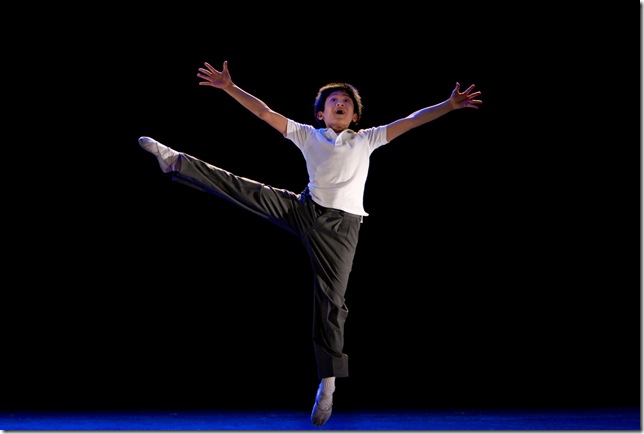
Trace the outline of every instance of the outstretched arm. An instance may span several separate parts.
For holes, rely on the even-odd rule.
[[[244,107],[284,135],[286,134],[287,118],[271,109],[261,100],[243,90],[233,83],[228,68],[227,61],[224,61],[222,71],[218,71],[205,61],[205,68],[199,68],[197,76],[203,80],[198,84],[224,90],[227,93]]]
[[[452,92],[450,98],[440,103],[418,110],[406,117],[395,121],[387,125],[387,140],[390,141],[414,128],[434,120],[453,110],[464,108],[471,108],[478,109],[482,101],[475,98],[481,95],[481,91],[472,92],[475,85],[470,85],[464,92],[460,92],[460,84],[457,82],[455,87]]]

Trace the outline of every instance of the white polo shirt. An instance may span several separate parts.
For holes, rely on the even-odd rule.
[[[350,213],[365,216],[369,214],[364,210],[363,203],[364,192],[369,168],[369,159],[372,152],[379,147],[387,143],[386,136],[386,126],[374,127],[360,130],[356,132],[348,129],[338,134],[329,128],[317,129],[310,125],[298,123],[289,119],[285,137],[297,145],[304,156],[309,177],[308,187],[314,201],[323,207],[339,209]]]

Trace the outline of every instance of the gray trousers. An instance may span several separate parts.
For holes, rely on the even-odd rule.
[[[181,166],[179,172],[173,172],[173,180],[213,195],[221,197],[279,226],[300,238],[310,259],[313,273],[313,322],[312,337],[319,378],[348,376],[348,357],[343,352],[345,323],[348,313],[344,295],[346,291],[356,249],[362,220],[361,216],[319,206],[313,202],[307,190],[299,194],[276,188],[236,175],[186,154],[180,154]]]

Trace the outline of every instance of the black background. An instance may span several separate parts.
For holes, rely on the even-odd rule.
[[[285,116],[301,122],[313,123],[312,103],[318,88],[330,81],[348,81],[359,87],[365,106],[361,127],[384,124],[447,98],[457,81],[483,92],[481,110],[460,110],[412,131],[373,153],[364,201],[367,212],[347,296],[346,352],[351,360],[351,378],[337,380],[336,404],[345,407],[546,407],[639,406],[640,398],[640,156],[637,10],[524,4],[494,6],[478,4],[416,7],[316,4],[300,8],[284,5],[183,5],[161,10],[157,4],[135,10],[94,5],[92,10],[38,10],[50,25],[19,31],[37,38],[27,47],[13,47],[15,80],[5,81],[7,94],[19,95],[7,119],[8,145],[5,151],[5,329],[3,404],[4,408],[76,409],[310,407],[317,385],[310,335],[312,277],[299,239],[221,200],[172,182],[136,141],[142,134],[244,176],[299,193],[307,183],[304,161],[296,147],[220,91],[198,85],[197,70],[206,60],[219,70],[226,59],[234,82]]]

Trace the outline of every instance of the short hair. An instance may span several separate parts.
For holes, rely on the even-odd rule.
[[[324,110],[324,105],[327,98],[331,93],[338,91],[346,92],[352,100],[354,104],[354,112],[357,116],[356,125],[361,118],[362,117],[363,107],[360,95],[358,89],[354,86],[348,83],[340,82],[335,82],[324,85],[320,88],[314,102],[314,116],[319,126],[324,127],[326,122],[317,118],[317,113]]]

